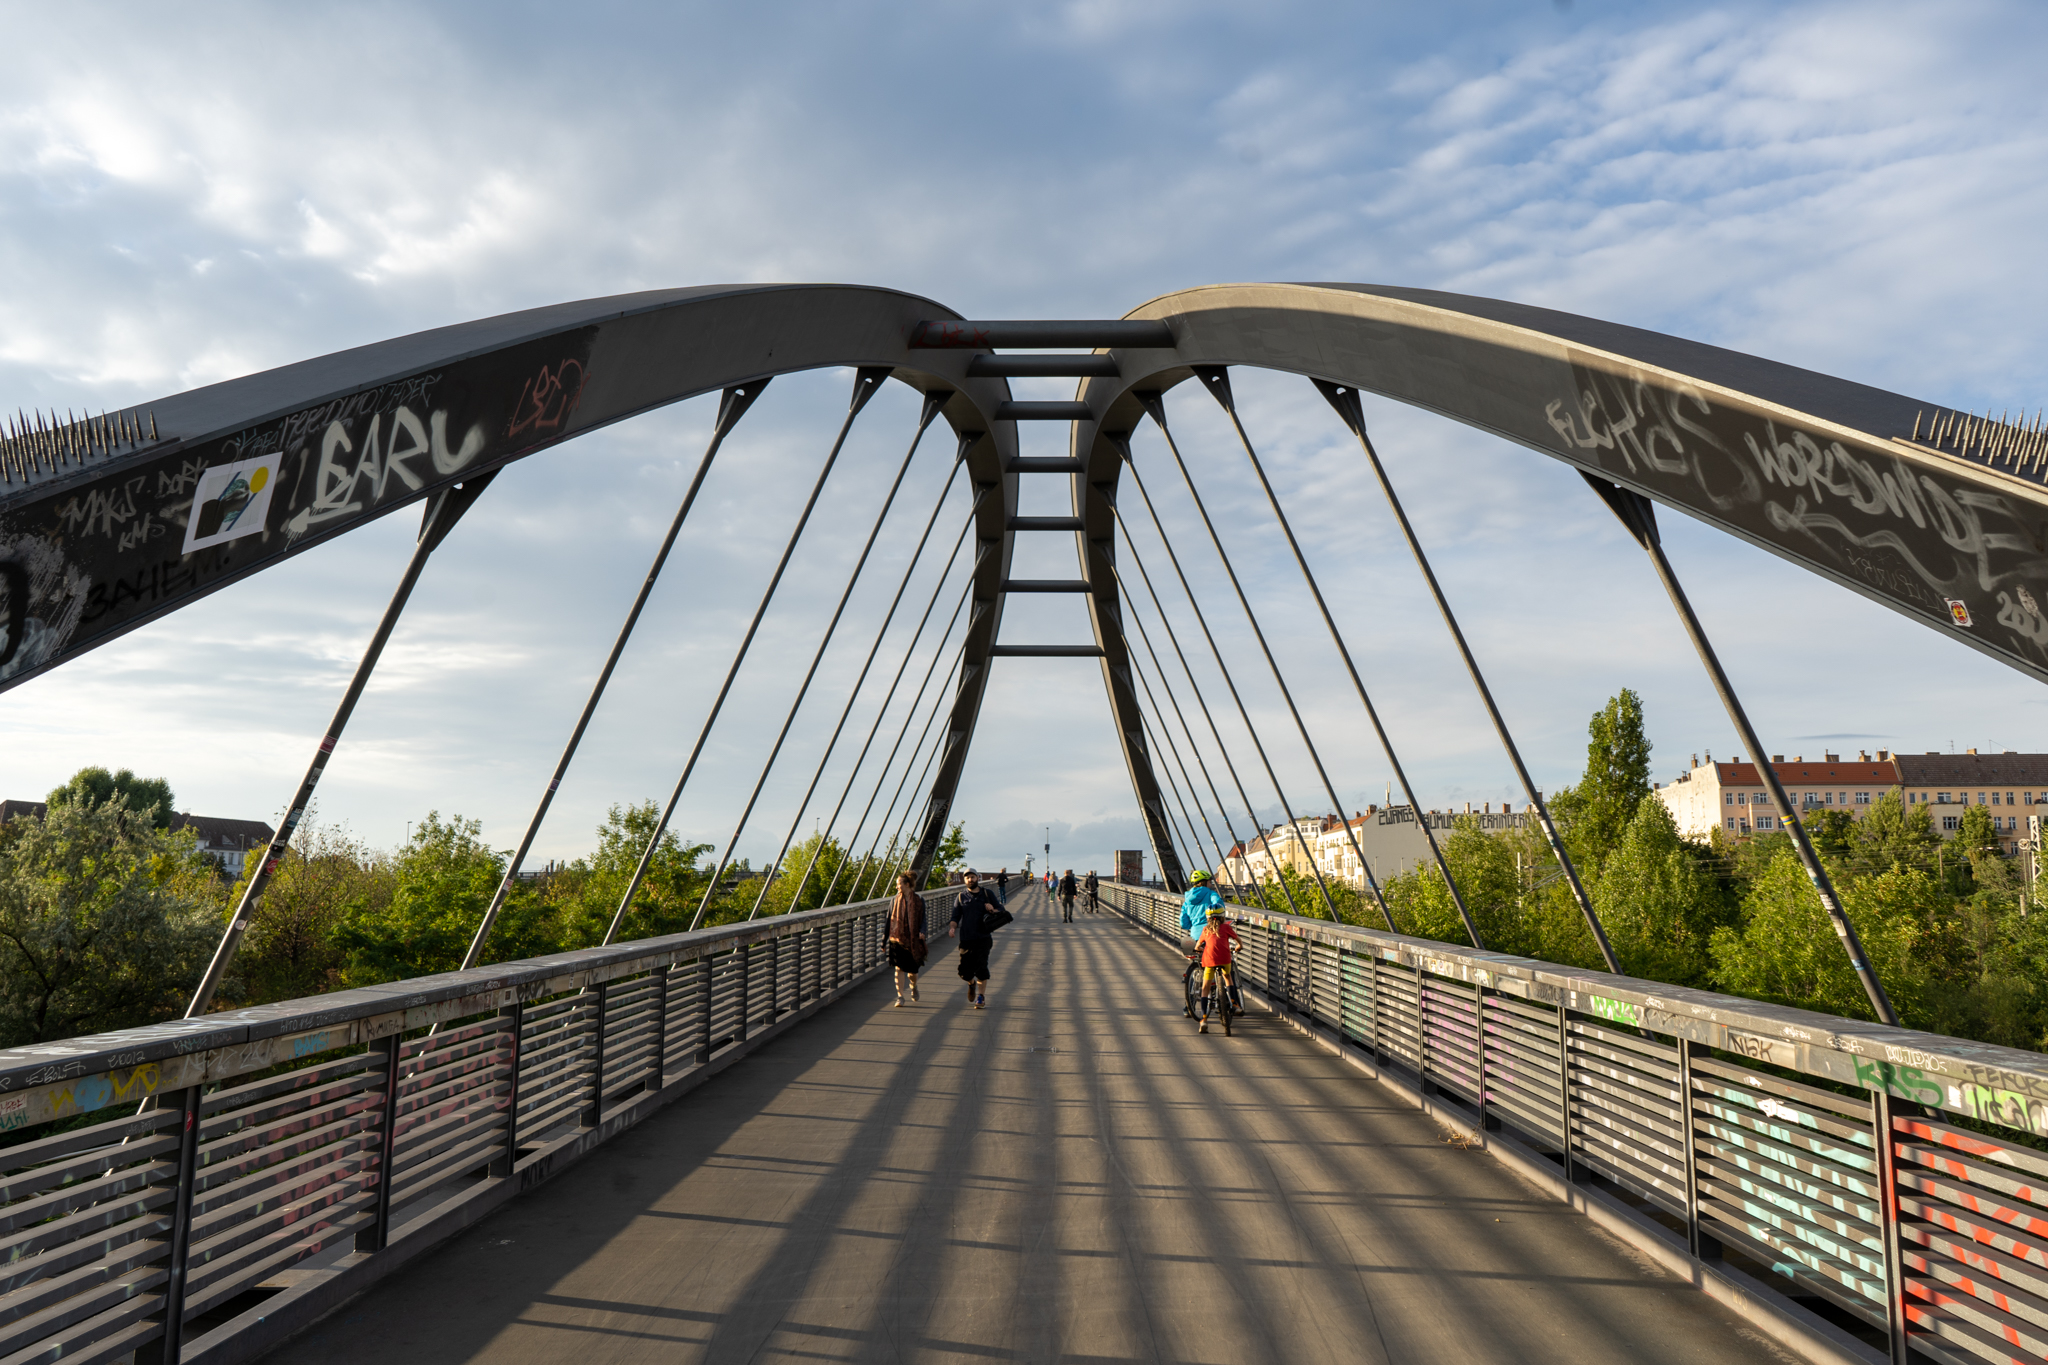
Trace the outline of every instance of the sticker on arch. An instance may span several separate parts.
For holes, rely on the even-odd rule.
[[[1972,626],[1972,619],[1966,603],[1959,599],[1944,599],[1954,624],[1958,626],[1967,628]]]
[[[264,531],[282,458],[281,451],[209,468],[202,473],[197,484],[182,551],[186,554]]]

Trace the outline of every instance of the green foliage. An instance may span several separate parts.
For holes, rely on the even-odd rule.
[[[1710,945],[1721,990],[1827,1013],[1859,1018],[1873,1017],[1868,999],[1802,864],[1789,850],[1771,863],[1743,897],[1741,926],[1724,926],[1715,932]],[[1937,883],[1922,871],[1897,868],[1838,886],[1845,912],[1862,942],[1871,964],[1904,1019],[1923,1018],[1929,964],[1916,958],[1916,948],[1937,937],[1938,921],[1948,904]]]
[[[956,822],[948,830],[936,849],[926,887],[942,887],[948,884],[952,873],[965,869],[968,845],[963,822]]]
[[[504,872],[504,857],[483,844],[479,822],[456,815],[445,821],[430,810],[392,861],[393,877],[389,902],[382,906],[366,901],[348,905],[333,930],[333,940],[344,956],[340,974],[345,985],[362,986],[457,969]]]
[[[1625,688],[1590,718],[1586,770],[1576,785],[1558,793],[1548,804],[1565,833],[1575,863],[1583,863],[1581,875],[1596,875],[1606,857],[1619,846],[1644,797],[1652,791],[1650,779],[1651,746],[1644,732],[1644,715],[1640,696]]]
[[[158,829],[168,829],[174,810],[174,795],[167,779],[141,779],[130,768],[112,772],[103,767],[89,766],[79,770],[65,784],[51,791],[45,799],[51,808],[68,805],[90,807],[103,805],[117,796],[125,798],[128,809],[139,815],[147,814]]]
[[[151,812],[133,810],[118,789],[102,798],[53,800],[45,818],[10,822],[10,836],[0,848],[0,1046],[13,1046],[161,1021],[181,1013],[214,945],[220,917],[219,879],[189,833],[169,834],[156,826]]]
[[[337,828],[307,821],[298,826],[290,852],[266,885],[259,911],[253,917],[222,993],[224,999],[265,1002],[309,996],[343,986],[348,954],[335,935],[345,920],[360,926],[387,916],[396,885],[391,859]],[[245,858],[244,882],[267,854],[267,849],[255,849]],[[244,883],[237,883],[228,902],[230,909],[239,902]]]
[[[1714,932],[1728,921],[1726,901],[1697,850],[1685,844],[1665,803],[1652,794],[1644,796],[1620,843],[1604,865],[1592,895],[1599,917],[1625,973],[1674,984],[1708,986],[1713,966],[1709,948]]]
[[[1854,871],[1863,875],[1897,867],[1927,870],[1935,867],[1942,840],[1933,828],[1930,808],[1923,804],[1906,805],[1898,787],[1883,793],[1856,824],[1852,857]]]

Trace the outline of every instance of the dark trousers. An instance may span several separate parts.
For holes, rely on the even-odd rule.
[[[1073,916],[1074,899],[1072,895],[1063,895],[1062,902],[1065,922],[1072,922]]]

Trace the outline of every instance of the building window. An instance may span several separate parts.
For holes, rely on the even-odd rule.
[[[1959,829],[1959,817],[1953,816],[1941,816],[1942,828],[1946,831],[1953,831]]]
[[[1736,820],[1732,817],[1726,818],[1726,828],[1731,831],[1736,830]]]
[[[1776,822],[1774,817],[1766,815],[1758,815],[1755,822],[1758,830],[1766,830],[1775,828]]]
[[[1724,797],[1724,804],[1731,805],[1735,804],[1735,797],[1733,794],[1729,794]]]
[[[1990,795],[1990,804],[1996,805],[2000,804],[2000,794],[1993,791]]]
[[[1986,793],[1980,791],[1977,795],[1977,804],[1981,806],[1987,804]]]
[[[1936,804],[1950,804],[1950,793],[1945,792],[1937,793],[1936,800]]]
[[[1871,804],[1871,793],[1868,791],[1858,791],[1855,795],[1855,804],[1860,805],[1867,805]]]

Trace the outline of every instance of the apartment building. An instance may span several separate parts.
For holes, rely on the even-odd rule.
[[[1371,806],[1347,820],[1334,815],[1307,818],[1266,831],[1232,849],[1221,875],[1227,880],[1241,882],[1271,879],[1277,866],[1287,866],[1303,878],[1311,875],[1307,857],[1312,849],[1316,864],[1325,878],[1341,880],[1356,887],[1364,886],[1360,852],[1378,882],[1402,874],[1431,859],[1425,822],[1441,842],[1461,820],[1470,818],[1488,832],[1517,828],[1534,818],[1532,813],[1486,803],[1475,810],[1468,802],[1463,810],[1430,810],[1418,820],[1411,806]]]
[[[2016,854],[2028,831],[2022,815],[2048,802],[2048,754],[1981,754],[1973,748],[1961,754],[1904,754],[1881,750],[1859,754],[1852,760],[1826,753],[1817,761],[1773,755],[1771,765],[1797,811],[1837,809],[1859,819],[1889,788],[1900,788],[1905,802],[1938,807],[1930,814],[1936,831],[1950,838],[1960,827],[1961,807],[1974,803],[1988,808],[2006,854]],[[1656,790],[1684,836],[1704,839],[1715,827],[1733,838],[1779,830],[1779,820],[1755,763],[1712,761],[1710,754],[1704,763],[1695,757],[1688,770]]]

